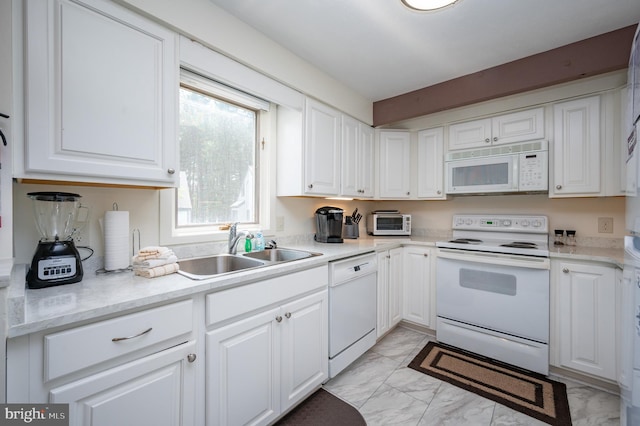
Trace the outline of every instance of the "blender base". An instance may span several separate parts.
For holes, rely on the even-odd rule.
[[[36,289],[60,285],[76,283],[81,281],[83,277],[83,270],[80,256],[72,240],[66,241],[40,242],[33,257],[31,265],[26,277],[28,287],[32,289]]]

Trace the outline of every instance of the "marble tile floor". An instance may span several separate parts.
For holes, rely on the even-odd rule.
[[[357,407],[369,426],[388,426],[392,425],[413,426],[449,425],[454,426],[486,426],[547,425],[542,422],[494,402],[407,367],[410,362],[432,337],[428,335],[400,326],[387,335],[371,349],[345,370],[324,385],[327,390]],[[617,395],[560,377],[550,377],[566,384],[573,426],[619,425],[619,399]]]

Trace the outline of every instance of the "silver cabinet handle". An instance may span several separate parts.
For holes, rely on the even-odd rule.
[[[278,316],[280,315],[276,316],[275,320],[279,323],[281,322],[283,318],[281,317],[283,316]]]
[[[286,312],[285,315],[285,316],[287,319],[291,318],[292,314],[290,312]]]
[[[562,188],[562,185],[557,184],[555,188],[559,190]]]
[[[493,141],[498,141],[498,137],[493,137]]]
[[[563,268],[562,271],[564,273],[569,273],[569,269],[567,268]]]
[[[429,255],[426,253],[423,254],[424,257],[428,257]]]
[[[151,327],[138,334],[126,337],[120,337],[112,338],[112,341],[115,342],[126,340],[134,339],[135,338],[140,337],[152,331],[152,327]]]
[[[410,193],[408,190],[406,194],[408,197],[410,194]]]
[[[486,138],[485,141],[485,143],[490,143],[490,139],[488,138]]]
[[[175,174],[175,169],[171,168],[170,167],[167,171],[167,173],[171,175]]]
[[[314,188],[313,187],[313,184],[309,184],[308,187],[310,189]]]
[[[442,194],[442,191],[441,190],[437,190],[437,194],[440,195]]]
[[[188,362],[193,363],[196,359],[197,358],[196,354],[191,353],[193,354],[188,354],[187,357]]]

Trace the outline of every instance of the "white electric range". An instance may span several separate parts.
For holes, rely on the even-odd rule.
[[[548,220],[546,216],[534,215],[453,215],[453,239],[435,243],[438,248],[437,261],[437,339],[442,342],[519,367],[548,375],[549,311],[549,281]]]

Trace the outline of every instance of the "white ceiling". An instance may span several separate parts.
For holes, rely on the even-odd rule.
[[[367,98],[376,101],[405,93],[631,25],[640,22],[640,0],[460,0],[452,7],[434,12],[416,12],[408,9],[398,0],[209,0]]]

